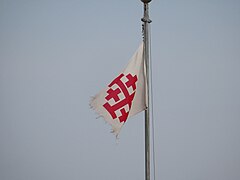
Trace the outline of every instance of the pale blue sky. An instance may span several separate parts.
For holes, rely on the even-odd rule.
[[[107,0],[97,1],[57,0],[0,0],[0,180],[7,180],[97,180],[124,180],[144,179],[144,121],[143,112],[128,120],[121,132],[118,145],[110,131],[110,126],[100,119],[95,119],[96,115],[88,106],[90,97],[106,86],[125,66],[141,41],[141,19],[143,15],[141,0],[127,1],[113,1]],[[150,16],[153,21],[151,25],[152,35],[152,50],[156,161],[156,180],[240,180],[240,32],[240,0],[204,0],[200,1],[190,0],[153,0],[150,4]]]

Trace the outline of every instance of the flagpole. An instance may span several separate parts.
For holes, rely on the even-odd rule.
[[[150,180],[150,118],[149,99],[150,101],[149,94],[149,82],[150,84],[149,75],[149,29],[149,25],[151,22],[150,18],[149,20],[148,3],[152,1],[150,0],[141,0],[144,4],[144,17],[141,19],[143,23],[143,33],[144,51],[144,57],[146,68],[146,88],[147,86],[146,95],[146,105],[147,107],[145,111],[145,180]]]

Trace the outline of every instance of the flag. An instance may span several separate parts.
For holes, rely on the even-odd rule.
[[[134,54],[126,67],[112,82],[108,84],[107,88],[106,88],[101,91],[91,99],[90,106],[93,109],[99,114],[99,116],[104,118],[104,120],[112,126],[112,131],[117,137],[125,122],[126,122],[128,118],[146,109],[146,100],[145,95],[146,91],[145,76],[145,67],[143,55],[143,42],[138,49]]]

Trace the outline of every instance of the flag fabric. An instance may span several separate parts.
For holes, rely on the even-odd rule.
[[[130,60],[127,66],[108,86],[93,97],[90,103],[91,108],[95,110],[99,115],[104,118],[104,120],[112,126],[112,131],[117,137],[122,127],[127,120],[127,118],[132,116],[146,109],[146,96],[145,69],[145,65],[143,55],[143,42]]]

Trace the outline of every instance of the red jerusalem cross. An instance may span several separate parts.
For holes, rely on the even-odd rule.
[[[113,99],[115,103],[116,104],[111,105],[107,102],[102,106],[109,112],[113,119],[118,118],[120,122],[125,122],[128,116],[129,112],[131,108],[132,102],[135,94],[136,88],[137,76],[132,76],[130,73],[125,76],[124,74],[121,74],[108,85],[109,88],[107,92],[109,94],[104,98],[108,101],[111,99]],[[124,96],[124,97],[125,98],[120,100],[119,96],[118,96],[121,92]],[[121,116],[117,117],[116,111],[119,110],[120,110],[121,114]],[[129,88],[131,88],[132,86],[133,92],[131,95],[129,92]],[[112,86],[116,84],[118,86],[117,88],[113,90],[112,87]],[[127,105],[128,105],[129,109],[127,112],[125,108],[123,107]],[[123,82],[122,79],[126,78],[126,83]]]

